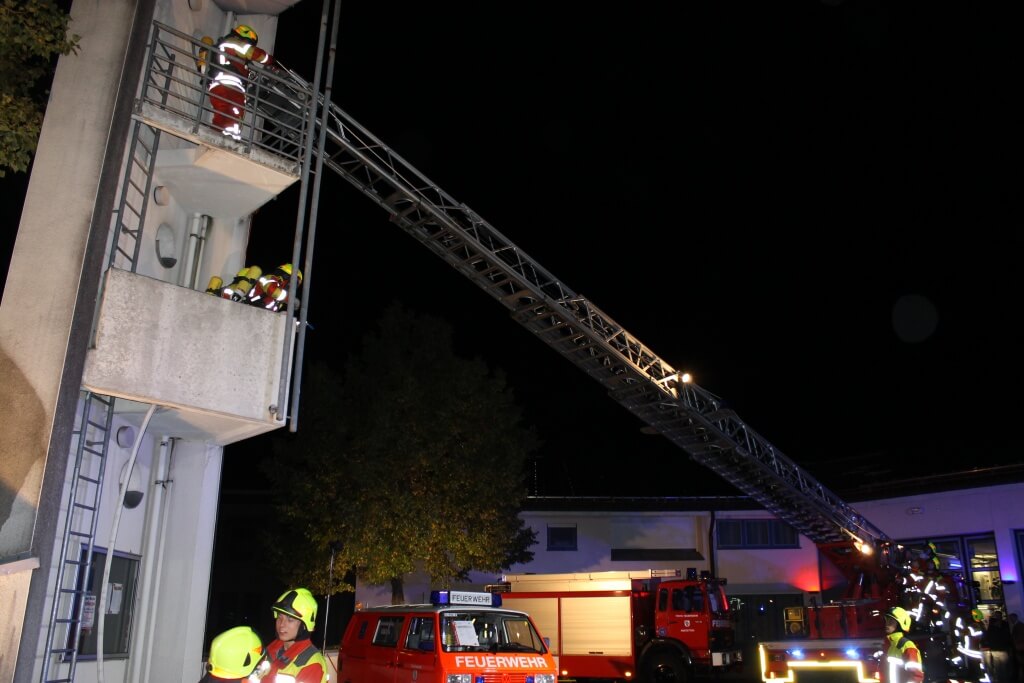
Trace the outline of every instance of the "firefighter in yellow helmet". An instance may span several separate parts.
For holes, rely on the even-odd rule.
[[[267,646],[266,657],[271,667],[263,679],[264,683],[280,683],[284,681],[299,683],[328,683],[327,663],[323,655],[310,639],[310,632],[314,630],[317,613],[317,601],[307,588],[296,588],[285,591],[272,606],[275,622],[276,639]]]
[[[912,621],[911,615],[904,608],[896,606],[886,611],[884,616],[886,637],[885,649],[883,657],[883,683],[920,683],[924,680],[923,661],[919,648],[909,637]]]
[[[264,652],[260,637],[248,626],[239,626],[223,632],[214,638],[210,648],[208,673],[198,683],[215,683],[224,681],[235,682],[240,681],[259,680],[261,665],[263,671],[269,670],[269,665],[262,661]]]
[[[302,270],[296,270],[295,286],[292,288],[293,269],[292,264],[288,263],[277,267],[274,271],[260,277],[250,292],[249,303],[275,312],[283,310],[287,307],[287,298],[290,291],[298,289],[302,282]]]
[[[216,42],[217,51],[212,54],[212,73],[209,85],[210,102],[213,109],[212,126],[236,140],[241,140],[241,124],[245,114],[246,98],[246,88],[249,78],[249,65],[253,62],[262,65],[270,65],[274,62],[270,54],[257,46],[258,34],[248,25],[241,24]]]

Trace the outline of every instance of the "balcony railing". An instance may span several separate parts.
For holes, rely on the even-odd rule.
[[[216,95],[209,93],[214,69],[210,66],[220,53],[233,62],[238,59],[159,22],[154,22],[141,91],[137,103],[137,113],[172,122],[177,130],[205,137],[204,133],[223,138],[219,131],[213,131],[210,122],[214,114],[213,99]],[[265,150],[284,162],[301,163],[304,151],[303,140],[311,118],[310,110],[315,94],[307,83],[291,74],[287,69],[268,68],[250,62],[245,112],[237,121],[241,127],[241,139],[236,143],[244,150]],[[200,68],[200,55],[205,50],[205,68]],[[228,146],[235,146],[235,141],[229,138],[223,142]]]

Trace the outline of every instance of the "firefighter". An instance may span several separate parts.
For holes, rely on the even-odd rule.
[[[259,266],[253,265],[242,269],[237,273],[230,284],[221,291],[221,297],[235,301],[247,302],[253,287],[262,274],[262,270]]]
[[[272,272],[259,278],[256,284],[252,289],[249,296],[249,303],[273,311],[280,311],[286,309],[287,303],[288,291],[293,273],[292,264],[288,263],[278,267]],[[295,290],[302,284],[302,271],[298,270]]]
[[[263,65],[272,65],[273,59],[267,52],[257,46],[258,34],[248,25],[241,24],[215,43],[219,52],[212,54],[214,66],[209,86],[211,104],[214,110],[212,125],[226,136],[230,136],[235,140],[241,140],[241,122],[245,114],[246,94],[246,87],[249,77],[249,64],[253,62]]]
[[[310,591],[304,588],[294,588],[282,594],[272,607],[275,620],[276,639],[268,645],[265,656],[270,666],[264,678],[264,683],[328,683],[328,672],[326,659],[310,639],[310,632],[314,630],[317,611],[317,602]]]
[[[908,636],[912,621],[910,614],[902,607],[892,607],[885,614],[886,645],[884,655],[884,683],[921,683],[924,679],[923,662],[920,650]]]
[[[211,643],[209,659],[209,670],[199,683],[212,683],[224,681],[259,681],[262,672],[269,670],[269,665],[262,662],[264,651],[260,637],[248,626],[238,626],[216,636]]]

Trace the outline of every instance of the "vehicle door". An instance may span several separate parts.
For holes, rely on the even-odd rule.
[[[682,641],[699,657],[706,657],[709,644],[709,626],[705,596],[699,583],[680,586],[663,586],[659,591],[656,619],[658,623],[664,625],[665,635]]]
[[[366,681],[360,681],[355,683],[395,683],[398,661],[398,645],[405,617],[399,616],[385,615],[380,617],[372,639],[367,658],[367,669],[368,677]]]
[[[433,615],[410,616],[408,627],[402,637],[397,652],[397,662],[394,679],[396,683],[442,683],[436,651],[436,621]]]

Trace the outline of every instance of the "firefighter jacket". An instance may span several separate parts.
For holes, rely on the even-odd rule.
[[[266,656],[271,666],[266,675],[261,679],[262,683],[328,683],[328,670],[326,660],[317,647],[308,639],[295,641],[291,647],[286,648],[282,641],[276,639],[266,648]]]
[[[273,311],[280,311],[285,309],[287,305],[288,287],[290,282],[290,278],[277,272],[259,277],[249,294],[249,303]]]
[[[243,93],[249,76],[248,63],[253,62],[261,64],[269,64],[271,57],[266,51],[247,42],[232,32],[218,41],[217,47],[221,52],[213,55],[215,65],[210,85],[211,89],[220,86],[225,86]]]
[[[924,680],[923,663],[920,651],[914,642],[908,638],[906,634],[898,630],[887,635],[886,643],[887,647],[884,657],[886,675],[884,679],[885,683],[920,683]]]

